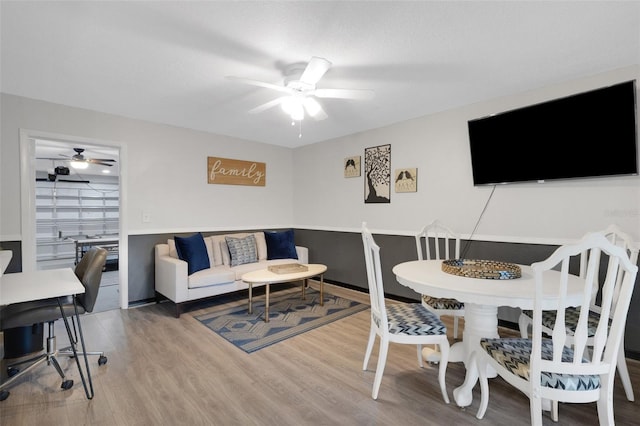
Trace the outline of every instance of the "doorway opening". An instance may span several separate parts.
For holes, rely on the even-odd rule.
[[[94,245],[107,249],[108,256],[94,312],[128,307],[128,295],[126,278],[127,262],[122,260],[127,248],[121,213],[123,209],[121,161],[124,147],[99,141],[53,135],[37,132],[23,131],[21,135],[21,160],[23,165],[22,180],[23,194],[28,195],[23,201],[23,269],[46,269],[68,267],[73,268],[85,252]]]

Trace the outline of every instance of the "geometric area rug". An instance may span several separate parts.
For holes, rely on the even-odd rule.
[[[286,339],[367,309],[367,305],[330,294],[324,293],[324,306],[319,305],[319,292],[311,288],[306,288],[306,300],[301,299],[301,291],[297,292],[272,293],[270,297],[269,310],[269,323],[264,323],[264,298],[261,297],[253,302],[253,314],[248,314],[248,303],[223,310],[201,314],[195,317],[200,322],[245,352],[250,353]]]

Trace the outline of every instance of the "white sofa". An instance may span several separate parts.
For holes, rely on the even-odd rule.
[[[173,302],[176,308],[175,317],[179,317],[186,302],[246,289],[248,285],[241,280],[242,275],[247,272],[266,268],[270,265],[298,262],[304,264],[308,263],[308,248],[296,246],[297,259],[279,259],[267,260],[267,245],[263,231],[252,233],[237,233],[216,235],[204,237],[210,264],[210,268],[198,271],[188,276],[188,262],[179,259],[175,247],[174,239],[169,239],[166,244],[156,244],[155,249],[155,291]],[[225,237],[244,238],[251,234],[255,236],[258,261],[234,266],[230,265],[230,256]]]

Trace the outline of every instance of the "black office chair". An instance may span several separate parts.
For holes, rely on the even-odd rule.
[[[103,270],[106,263],[107,250],[95,247],[86,252],[74,271],[85,288],[85,293],[72,297],[47,299],[30,302],[18,303],[6,306],[0,312],[0,330],[6,330],[46,322],[48,326],[48,336],[46,340],[46,352],[37,356],[8,366],[7,373],[9,377],[5,382],[0,384],[0,401],[5,400],[10,394],[5,388],[16,382],[19,378],[39,365],[45,362],[54,366],[62,378],[61,388],[66,390],[73,386],[73,380],[67,379],[56,357],[63,356],[75,357],[87,398],[92,399],[94,394],[88,364],[87,355],[99,355],[98,365],[103,365],[108,361],[103,352],[81,352],[77,350],[78,336],[83,348],[85,347],[80,323],[75,321],[77,314],[92,312],[96,302]],[[61,317],[64,321],[70,342],[70,346],[60,350],[56,349],[56,340],[54,323]],[[84,356],[89,388],[80,364],[79,356]],[[17,366],[30,363],[24,370],[18,370]],[[73,333],[66,317],[72,317]]]

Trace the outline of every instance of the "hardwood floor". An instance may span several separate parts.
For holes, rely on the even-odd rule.
[[[452,402],[448,406],[443,402],[437,383],[437,369],[426,364],[423,370],[417,366],[415,345],[391,345],[378,401],[372,400],[371,393],[378,348],[376,343],[368,371],[361,370],[369,329],[370,314],[367,310],[247,355],[200,324],[193,316],[199,310],[192,310],[175,319],[172,305],[164,303],[125,310],[114,310],[85,315],[82,323],[88,348],[105,350],[110,361],[99,368],[95,357],[90,360],[95,396],[91,401],[86,399],[75,364],[63,358],[61,364],[76,383],[70,391],[60,390],[60,379],[53,367],[41,366],[27,378],[10,388],[11,396],[0,404],[0,422],[3,426],[52,424],[61,425],[413,425],[529,425],[529,400],[499,378],[490,381],[491,398],[485,418],[479,421],[475,417],[479,401],[479,387],[474,388],[474,403],[465,409],[458,408],[452,398],[452,390],[464,381],[464,366],[459,363],[448,364],[447,387]],[[559,425],[598,425],[596,404],[561,404]],[[616,378],[614,399],[617,425],[639,424],[640,405],[626,400],[620,381]],[[328,285],[326,291],[368,303],[368,295]],[[628,360],[630,372],[637,394],[640,381],[640,362]],[[58,347],[63,347],[66,335],[57,323]],[[545,414],[544,425],[556,424]],[[243,298],[227,304],[247,303]],[[299,288],[279,290],[298,293]],[[513,331],[501,330],[505,335]]]

